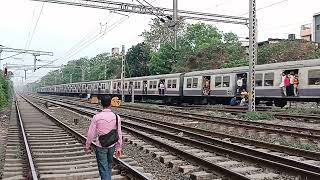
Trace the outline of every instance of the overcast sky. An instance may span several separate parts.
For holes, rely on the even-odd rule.
[[[89,58],[103,52],[110,52],[112,47],[119,47],[123,44],[128,48],[142,40],[139,36],[144,29],[148,29],[148,24],[153,16],[143,15],[132,15],[128,18],[105,10],[54,4],[37,2],[26,0],[0,0],[0,45],[15,48],[25,48],[37,50],[50,51],[54,53],[54,57],[46,56],[42,56],[38,59],[49,60],[57,60],[54,65],[66,64],[70,60],[85,56]],[[288,34],[295,33],[299,38],[300,25],[311,23],[313,14],[320,12],[320,0],[257,0],[257,8],[263,8],[257,12],[259,35],[259,42],[271,38],[287,38]],[[179,9],[205,12],[219,14],[248,16],[248,0],[179,0]],[[237,34],[241,37],[248,37],[248,31],[247,27],[240,25],[234,25],[218,23],[210,23],[216,25],[222,32],[233,32]],[[33,57],[29,55],[22,55],[23,60],[15,59],[9,59],[1,63],[33,64]],[[29,70],[27,82],[31,82],[36,80],[47,73],[50,69],[41,69],[34,73]],[[146,0],[156,6],[172,8],[172,0]],[[87,47],[79,46],[79,42],[86,42],[99,36],[97,35],[106,28],[107,31],[105,35]],[[114,23],[118,24],[120,18],[126,18],[123,22],[110,30]],[[117,0],[123,2],[138,3],[134,0]],[[24,71],[15,71],[16,76],[22,76]],[[2,53],[2,58],[13,55],[9,53]],[[34,34],[31,43],[30,40],[31,34]],[[281,2],[270,7],[268,6],[278,2]],[[35,26],[37,24],[34,33],[32,33]],[[39,16],[42,8],[40,19]]]

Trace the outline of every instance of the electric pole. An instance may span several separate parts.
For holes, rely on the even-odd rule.
[[[105,80],[107,80],[107,67],[106,63],[104,67],[105,75]]]
[[[122,61],[121,76],[121,91],[122,89],[121,93],[122,97],[121,95],[122,99],[120,99],[124,102],[125,102],[124,87],[125,70],[125,47],[126,46],[122,45],[122,53],[121,51],[122,55]]]
[[[84,82],[85,80],[85,71],[84,66],[81,66],[81,73],[82,71],[81,81]]]
[[[257,29],[256,10],[256,0],[249,0],[249,111],[255,111],[255,68],[257,57]]]
[[[177,49],[177,39],[178,23],[178,0],[173,0],[173,13],[174,29],[174,48],[176,52]]]
[[[2,59],[1,58],[2,50],[0,48],[0,67],[2,67],[2,62],[1,64]]]
[[[70,77],[70,83],[72,83],[72,78],[73,74],[71,72]]]
[[[26,81],[27,74],[27,70],[25,69],[24,71],[25,75],[25,79]]]

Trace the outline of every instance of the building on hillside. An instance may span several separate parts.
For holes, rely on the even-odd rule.
[[[313,19],[312,24],[306,24],[301,26],[300,33],[301,39],[308,40],[306,41],[311,41],[315,42],[320,43],[320,12],[313,15]]]
[[[117,47],[113,47],[115,48],[112,48],[111,52],[112,56],[118,56],[120,53],[120,49]]]
[[[312,41],[312,25],[310,24],[304,24],[306,25],[302,25],[300,30],[300,34],[302,40],[303,39],[307,41]]]
[[[313,19],[313,36],[312,40],[315,42],[316,42],[320,43],[320,12],[316,14],[314,14]]]

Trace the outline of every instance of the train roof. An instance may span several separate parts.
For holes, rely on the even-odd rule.
[[[278,63],[266,64],[260,65],[256,65],[256,70],[259,71],[271,70],[280,69],[292,69],[296,68],[305,67],[320,66],[320,59],[311,59],[311,60],[291,61]],[[198,76],[216,74],[220,74],[239,73],[246,72],[250,69],[249,68],[248,66],[241,66],[243,67],[227,68],[211,70],[197,71],[196,71],[185,73],[186,78],[187,77],[194,76]]]
[[[125,78],[126,81],[131,81],[131,80],[133,81],[140,80],[161,79],[168,78],[172,78],[181,77],[179,76],[183,73],[175,73],[173,74],[165,74],[159,75],[145,76],[139,77]],[[113,79],[115,80],[111,80],[114,81],[121,81],[121,79]]]
[[[307,67],[320,66],[320,59],[312,59],[308,60],[292,61],[277,63],[258,65],[256,65],[256,70],[259,71],[271,70],[282,69],[286,70],[287,69],[293,69],[303,67]],[[240,73],[246,72],[250,69],[249,68],[248,66],[241,66],[243,67],[227,68],[211,70],[196,71],[188,72],[184,74],[185,77],[196,76],[201,76],[217,74],[221,74]],[[148,80],[179,77],[179,76],[184,73],[172,73],[174,74],[170,74],[156,75],[139,77],[127,78],[124,80],[127,81]],[[65,85],[71,85],[88,84],[101,83],[113,81],[119,82],[122,79],[112,79],[110,80],[105,80],[93,81],[81,82],[65,84],[62,84],[50,86],[45,86],[48,87],[55,87]]]

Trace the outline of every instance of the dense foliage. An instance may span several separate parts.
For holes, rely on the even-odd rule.
[[[173,39],[173,32],[169,24],[163,24],[158,19],[154,19],[150,25],[150,29],[144,31],[141,35],[145,41],[133,46],[129,49],[126,55],[126,77],[132,77],[163,74],[181,72],[222,68],[228,68],[248,65],[246,47],[241,46],[239,39],[233,32],[225,33],[220,31],[212,25],[202,23],[188,24],[182,21],[179,25],[179,30],[177,44],[177,49],[174,48]],[[113,57],[107,53],[103,53],[91,58],[86,57],[71,61],[61,69],[48,73],[40,82],[41,85],[48,85],[84,81],[90,81],[106,79],[120,78],[121,72],[121,56]],[[313,43],[302,41],[283,41],[273,44],[266,44],[259,48],[258,53],[258,64],[262,64],[316,58],[320,58],[320,48]]]
[[[4,78],[3,73],[0,69],[0,110],[5,107],[9,103],[10,99],[12,96],[13,91],[12,90],[12,83],[11,81]]]

